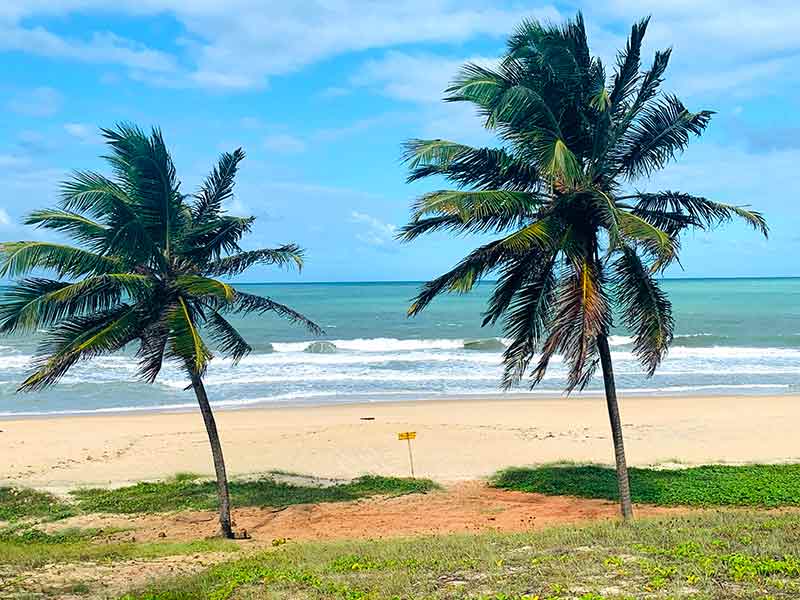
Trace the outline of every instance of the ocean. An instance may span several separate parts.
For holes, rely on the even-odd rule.
[[[234,320],[255,351],[235,366],[223,358],[213,359],[205,380],[212,403],[218,407],[275,406],[441,398],[501,394],[498,388],[501,371],[502,333],[499,328],[480,328],[481,314],[492,285],[484,281],[469,295],[440,297],[419,317],[406,318],[406,307],[421,284],[412,282],[380,283],[240,284],[242,290],[269,296],[302,311],[326,329],[324,339],[337,346],[334,354],[310,353],[305,350],[315,340],[302,329],[270,316]],[[654,376],[647,379],[632,355],[628,332],[617,330],[611,340],[619,391],[638,395],[785,394],[800,393],[800,278],[768,279],[671,279],[662,283],[673,301],[677,335],[668,356]],[[187,409],[196,406],[180,369],[168,364],[152,386],[137,380],[132,352],[93,360],[76,366],[55,386],[43,392],[15,394],[16,386],[23,380],[36,345],[35,337],[0,337],[0,416]],[[564,366],[556,359],[543,382],[532,391],[524,385],[514,392],[550,396],[561,394],[565,378]],[[602,382],[598,375],[583,394],[601,394]]]

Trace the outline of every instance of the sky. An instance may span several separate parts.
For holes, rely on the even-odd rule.
[[[740,224],[685,238],[681,264],[667,273],[672,277],[799,276],[800,113],[798,109],[800,4],[792,0],[611,0],[604,2],[475,2],[468,0],[347,1],[343,0],[3,0],[0,11],[0,240],[42,239],[42,233],[19,225],[26,211],[55,204],[58,184],[74,169],[105,170],[99,127],[123,121],[162,128],[186,192],[196,189],[221,152],[241,147],[246,151],[230,212],[257,216],[247,247],[272,247],[292,240],[306,249],[306,266],[301,275],[258,266],[240,278],[247,281],[423,280],[443,272],[481,240],[436,235],[405,245],[393,240],[395,229],[407,221],[414,197],[442,186],[440,182],[405,183],[406,170],[400,161],[402,141],[411,138],[442,138],[478,145],[497,144],[468,106],[442,103],[442,92],[465,61],[491,61],[501,55],[507,36],[524,17],[558,22],[583,10],[591,48],[610,68],[634,21],[651,14],[644,63],[658,49],[671,46],[674,50],[664,89],[678,94],[690,110],[716,110],[711,126],[672,167],[636,184],[640,190],[679,190],[730,203],[750,205],[766,214],[772,230],[768,242]]]

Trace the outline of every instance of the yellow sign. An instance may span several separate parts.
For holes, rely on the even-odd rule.
[[[398,433],[398,440],[411,440],[416,438],[416,432],[400,432],[402,433]]]

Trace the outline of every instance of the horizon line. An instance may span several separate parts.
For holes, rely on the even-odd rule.
[[[405,283],[424,284],[429,280],[366,280],[327,280],[305,281],[236,281],[236,285],[305,285],[328,284],[382,284]],[[717,280],[763,280],[786,279],[800,279],[800,275],[788,275],[784,276],[708,276],[686,277],[665,277],[660,280],[664,281],[684,281]],[[476,283],[494,283],[499,280],[494,279],[485,279]]]

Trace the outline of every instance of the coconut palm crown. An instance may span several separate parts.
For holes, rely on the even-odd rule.
[[[202,382],[215,345],[218,353],[237,362],[253,349],[225,316],[231,314],[272,313],[320,332],[314,323],[296,311],[269,298],[243,292],[218,278],[236,276],[255,264],[301,267],[303,252],[295,243],[272,249],[242,250],[240,240],[250,231],[255,218],[227,215],[222,205],[232,197],[237,167],[245,155],[241,149],[223,154],[196,194],[182,194],[174,165],[159,129],[148,135],[135,126],[125,124],[101,131],[111,151],[106,158],[114,177],[110,178],[93,172],[76,172],[61,187],[59,208],[33,211],[24,223],[64,234],[75,241],[75,245],[38,241],[0,243],[0,277],[19,278],[0,298],[0,334],[45,331],[30,375],[21,385],[20,390],[39,390],[57,382],[75,363],[137,344],[138,373],[146,382],[154,382],[166,359],[183,368],[198,397],[211,441],[223,508],[227,513],[227,483],[216,429]],[[230,536],[230,514],[221,516],[222,532]],[[54,272],[57,280],[39,275]]]
[[[499,148],[479,148],[440,139],[407,141],[404,157],[410,169],[409,182],[438,175],[457,189],[428,192],[414,203],[411,221],[399,231],[399,238],[407,242],[430,232],[446,231],[458,234],[500,234],[498,238],[475,249],[450,271],[426,284],[409,309],[411,316],[421,312],[439,293],[467,293],[481,278],[493,273],[498,277],[485,312],[484,325],[500,322],[510,343],[504,354],[503,387],[512,387],[529,373],[531,387],[541,382],[554,355],[562,355],[568,368],[567,392],[586,386],[602,362],[607,394],[616,402],[608,341],[614,309],[634,338],[633,351],[651,376],[671,345],[674,323],[670,301],[659,285],[658,275],[677,260],[681,234],[690,229],[707,229],[738,217],[765,235],[768,227],[760,213],[677,191],[638,192],[634,186],[671,161],[707,128],[712,111],[690,112],[676,96],[659,92],[671,50],[658,51],[648,69],[640,67],[640,53],[649,18],[635,24],[609,78],[601,59],[591,56],[581,14],[561,27],[524,20],[508,41],[507,52],[494,68],[467,63],[446,93],[447,102],[469,102],[476,107],[486,126],[503,142]]]

